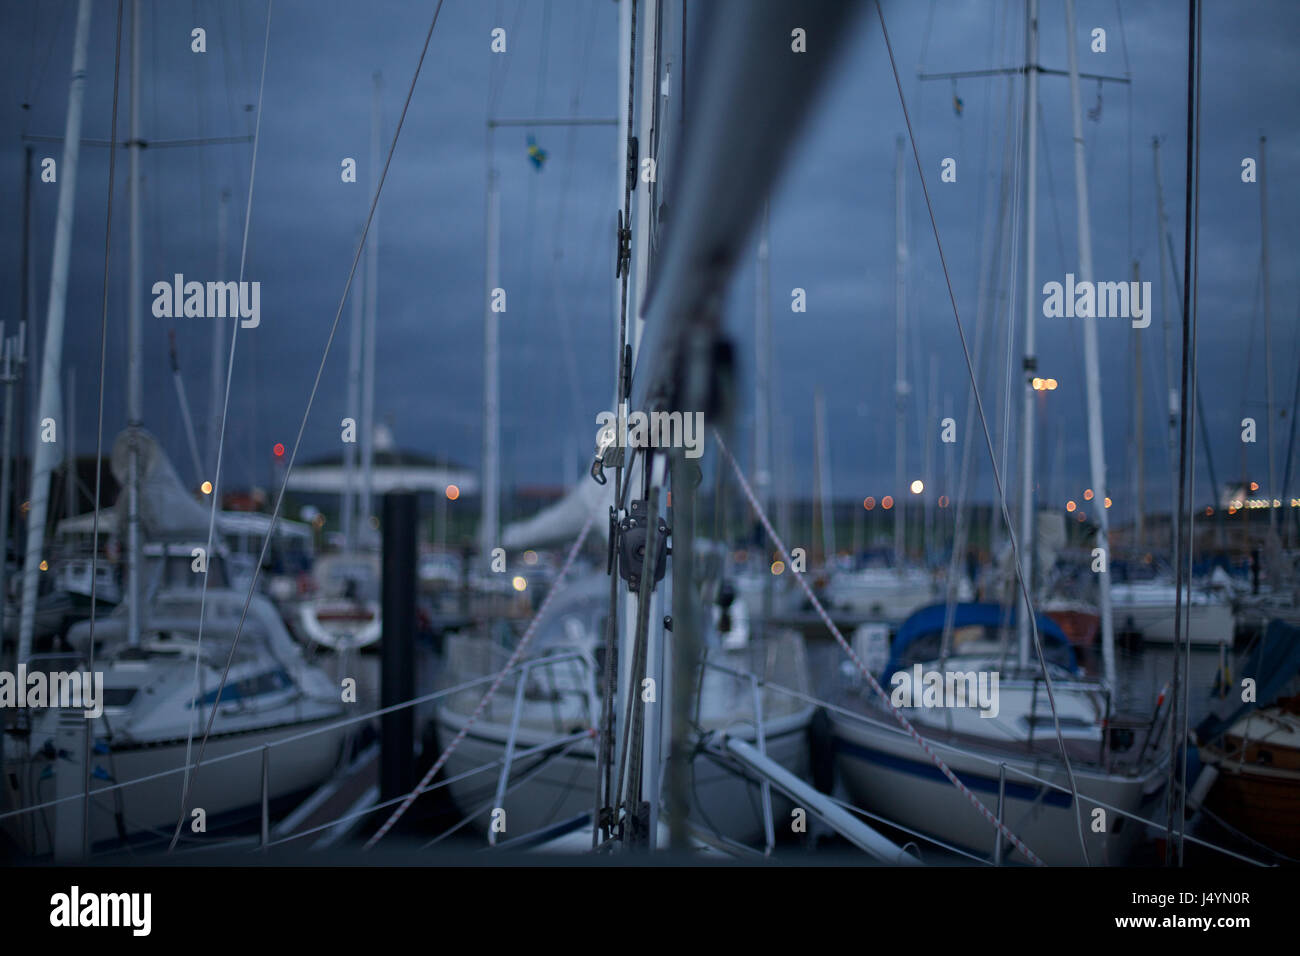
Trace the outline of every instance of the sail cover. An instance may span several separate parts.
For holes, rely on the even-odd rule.
[[[144,540],[207,540],[210,511],[196,501],[182,483],[175,469],[155,438],[144,429],[137,429],[135,434],[140,464],[140,511],[141,535]],[[123,488],[115,504],[118,528],[127,528],[128,471],[131,435],[129,430],[123,430],[117,437],[112,448],[111,463],[112,474]]]

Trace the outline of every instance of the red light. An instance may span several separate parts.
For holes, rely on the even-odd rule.
[[[278,458],[282,458],[285,453],[285,446],[281,443],[277,442],[274,446],[273,451],[274,455]]]

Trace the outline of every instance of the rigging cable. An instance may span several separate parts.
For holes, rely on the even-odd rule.
[[[424,775],[422,779],[384,823],[363,845],[363,849],[367,850],[384,837],[424,791],[464,738],[505,679],[515,666],[535,634],[539,624],[554,597],[560,590],[594,522],[594,512],[583,525],[550,589],[508,660],[456,736]]]
[[[116,137],[120,79],[120,59],[124,0],[118,0],[114,68],[113,98],[111,120],[108,191],[105,234],[105,261],[101,300],[100,352],[96,463],[92,536],[89,643],[87,673],[93,674],[95,669],[95,626],[97,602],[97,571],[99,552],[99,517],[101,508],[104,390],[106,359],[112,214],[115,177]],[[90,795],[90,757],[92,746],[90,722],[86,720],[83,741],[83,786],[85,793],[83,802],[82,825],[83,840],[82,851],[83,860],[90,857],[90,832],[89,817]],[[0,507],[7,507],[9,503],[3,502]]]
[[[174,848],[184,821],[184,809],[204,752],[237,649],[247,615],[275,528],[295,461],[331,348],[388,172],[443,3],[439,0],[431,21],[372,201],[366,223],[358,242],[346,283],[336,311],[302,419],[285,470],[284,480],[277,496],[258,560],[249,579],[248,591],[194,765],[194,772],[188,779],[180,817],[172,843]],[[236,322],[232,335],[227,377],[226,395],[218,453],[218,463],[224,438],[226,413],[228,409],[231,376],[239,326]],[[249,226],[253,184],[251,180],[244,229],[244,251],[241,255],[241,281]],[[255,174],[258,139],[260,135],[261,96],[260,91],[253,154],[253,170]],[[220,464],[214,479],[213,508],[209,532],[210,542],[215,518]],[[269,40],[271,2],[268,12],[262,71],[263,88]],[[207,578],[205,574],[204,586],[206,594]]]
[[[979,395],[974,371],[938,230],[915,138],[906,105],[897,68],[879,0],[875,3],[912,147],[915,161],[950,299],[957,330],[984,434],[993,466],[993,473],[1016,564],[1016,577],[1022,594],[1034,645],[1042,671],[1058,744],[1073,796],[1076,826],[1085,863],[1090,863],[1084,832],[1074,773],[1062,736],[1052,680],[1043,650],[1032,599],[1025,584],[1016,537],[1007,508],[1005,491],[993,451],[992,442]]]
[[[804,573],[794,572],[794,578],[834,638],[865,677],[874,691],[885,701],[894,717],[928,756],[941,773],[969,800],[974,808],[1019,850],[1029,861],[1037,865],[1044,865],[1042,860],[1036,855],[962,783],[889,698],[870,671],[845,639],[807,583]],[[715,428],[715,439],[721,452],[731,466],[742,490],[766,531],[772,544],[776,546],[787,565],[792,567],[790,554],[784,543],[776,533],[735,459]],[[1077,806],[1077,792],[1072,788]]]
[[[201,652],[209,577],[205,569],[200,594],[200,615],[195,647],[194,695],[191,700],[190,717],[186,741],[186,772],[183,780],[181,801],[177,824],[168,852],[176,846],[184,820],[188,800],[208,736],[219,707],[221,695],[234,656],[243,622],[243,615],[232,644],[225,671],[212,705],[203,738],[192,771],[190,765],[194,733],[199,711]],[[209,525],[205,554],[211,555],[215,532],[215,522],[220,500],[220,486],[229,398],[240,322],[233,322],[227,367],[227,376],[211,498]],[[244,281],[246,257],[260,135],[260,127],[272,12],[274,0],[268,1],[262,69],[254,136],[240,260],[239,281]],[[265,544],[263,553],[250,581],[249,601],[252,596],[261,562],[265,559]],[[268,542],[274,528],[274,515],[267,532]],[[246,616],[248,605],[246,601],[243,611]]]
[[[1197,311],[1199,280],[1199,211],[1200,105],[1202,10],[1198,0],[1190,0],[1195,14],[1195,104],[1194,149],[1188,160],[1194,167],[1194,177],[1189,177],[1188,188],[1194,191],[1191,214],[1185,227],[1190,240],[1185,247],[1185,281],[1190,271],[1190,291],[1184,307],[1191,320],[1190,366],[1192,394],[1197,396],[1199,405],[1197,349],[1198,316]],[[1183,866],[1185,849],[1187,784],[1186,750],[1189,733],[1190,654],[1190,584],[1193,564],[1195,511],[1189,495],[1187,521],[1187,569],[1189,589],[1189,607],[1184,626],[1188,630],[1185,641],[1183,672],[1184,694],[1181,739],[1183,750],[1181,765],[1182,779],[1179,791],[1179,825],[1178,863]],[[1196,434],[1194,426],[1190,430],[1189,473],[1191,492],[1194,496]],[[1192,415],[1194,425],[1197,409],[1193,408]],[[1267,302],[1267,287],[1263,291]],[[1210,454],[1207,441],[1207,460]]]

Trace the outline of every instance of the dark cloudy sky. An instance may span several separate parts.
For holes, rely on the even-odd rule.
[[[617,6],[609,0],[447,0],[381,197],[377,409],[403,446],[477,466],[480,452],[486,116],[615,115]],[[326,342],[369,197],[371,73],[380,70],[386,150],[434,3],[277,1],[273,15],[245,278],[262,281],[262,327],[240,333],[225,485],[267,480],[272,444],[292,441]],[[811,491],[813,389],[826,390],[834,494],[854,498],[893,492],[894,148],[904,123],[875,15],[860,16],[827,92],[803,131],[771,206],[778,479],[799,495]],[[1260,289],[1260,186],[1240,182],[1241,163],[1267,134],[1272,330],[1278,481],[1282,474],[1298,360],[1300,113],[1295,75],[1300,3],[1206,1],[1201,159],[1200,380],[1220,480],[1242,473],[1241,417],[1258,418],[1262,443],[1246,448],[1244,468],[1265,481],[1265,342]],[[580,467],[611,390],[614,174],[612,129],[536,130],[550,158],[540,174],[527,161],[524,130],[498,131],[495,144],[502,185],[502,282],[511,297],[502,325],[503,471],[508,483],[559,483]],[[1105,85],[1099,120],[1084,122],[1097,279],[1129,279],[1133,258],[1161,301],[1151,138],[1160,136],[1166,205],[1182,271],[1187,4],[1161,0],[1118,7],[1115,0],[1079,0],[1080,69],[1132,78],[1132,86]],[[966,107],[955,116],[950,82],[919,83],[915,73],[1016,66],[1023,56],[1023,3],[986,0],[886,3],[886,13],[967,335],[973,344],[982,238],[1007,126],[1007,78],[965,79],[954,88]],[[264,0],[142,2],[142,138],[150,140],[241,135],[252,130],[267,9]],[[76,0],[5,1],[0,8],[0,175],[0,315],[18,314],[24,134],[63,133]],[[160,278],[216,278],[218,196],[232,191],[228,271],[236,275],[252,151],[247,144],[143,152],[144,291]],[[909,411],[908,474],[920,474],[927,441],[943,474],[937,419],[949,410],[964,425],[966,374],[921,193],[908,156],[910,378],[917,401]],[[1109,481],[1123,519],[1132,500],[1134,402],[1144,407],[1148,501],[1162,511],[1173,496],[1164,423],[1165,342],[1159,313],[1147,331],[1099,320]],[[77,445],[93,451],[109,150],[86,146],[81,155],[64,362],[78,371]],[[1081,333],[1077,322],[1039,319],[1040,369],[1062,382],[1046,399],[1039,440],[1042,493],[1050,500],[1076,495],[1088,482]],[[1041,81],[1038,285],[1078,269],[1068,80],[1046,75]],[[144,318],[146,420],[189,479],[184,433],[166,358],[168,329],[175,329],[188,392],[205,448],[210,330],[206,320]],[[104,417],[107,444],[125,421],[126,162],[117,166]],[[83,136],[110,137],[115,3],[94,4]],[[345,395],[348,308],[303,442],[305,458],[337,451]],[[751,255],[737,275],[727,309],[742,358],[742,440],[749,446],[754,279]],[[34,292],[42,327],[48,293],[57,186],[33,185]],[[1005,303],[981,393],[999,435],[1007,351]],[[1043,2],[1040,63],[1065,70],[1065,30],[1059,5]],[[1144,394],[1134,395],[1133,357],[1141,335]],[[340,183],[341,158],[357,158],[360,183]],[[492,27],[508,28],[508,54],[490,53]],[[957,159],[958,183],[938,182],[940,159]],[[1107,30],[1107,53],[1088,52],[1091,28]],[[808,312],[789,312],[791,288],[807,289]],[[207,29],[207,54],[190,52],[192,27]],[[927,415],[932,355],[939,414]],[[1097,107],[1098,84],[1083,82],[1084,109]],[[127,133],[125,48],[119,138]],[[62,154],[54,144],[35,143],[36,160]],[[982,495],[991,488],[981,439]],[[1208,498],[1204,467],[1198,469],[1199,498]],[[1019,79],[1010,122],[1019,124]]]

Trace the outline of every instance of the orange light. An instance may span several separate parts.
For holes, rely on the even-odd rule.
[[[1058,386],[1058,382],[1053,378],[1048,378],[1045,383],[1047,390],[1056,390]]]
[[[1112,501],[1110,497],[1106,497],[1104,500],[1104,507],[1108,509],[1112,506]]]
[[[205,480],[201,486],[201,490],[204,495],[210,495],[213,489],[212,482]]]
[[[285,452],[285,446],[281,443],[277,442],[273,448],[273,454],[278,458],[284,457]]]
[[[457,485],[453,484],[449,484],[444,491],[447,499],[452,501],[457,500],[460,494],[460,491]]]
[[[892,508],[894,503],[892,496],[887,495],[882,498],[881,503],[883,509],[888,510]]]
[[[949,502],[948,496],[942,495],[938,500],[939,508],[945,508],[948,506]]]
[[[1259,486],[1257,482],[1252,481],[1250,484],[1250,490],[1253,492],[1258,490]]]
[[[863,504],[864,509],[869,511],[874,509],[876,503],[874,497],[869,496],[864,499]]]
[[[1032,389],[1040,391],[1045,388],[1045,383],[1043,379],[1035,376],[1031,381]]]
[[[779,576],[784,572],[785,566],[783,562],[779,560],[772,562],[771,569],[772,575]]]
[[[512,581],[512,586],[516,592],[522,592],[526,590],[527,586],[527,580],[522,576],[515,576]]]
[[[1206,517],[1211,517],[1214,513],[1214,509],[1210,506],[1206,506],[1205,513]]]
[[[1235,515],[1238,509],[1234,506],[1230,505],[1228,509],[1228,515]]]
[[[49,566],[47,561],[43,559],[39,564],[39,568],[42,572],[47,571]]]
[[[1082,524],[1086,519],[1086,515],[1081,509],[1077,514],[1077,520]]]
[[[1084,499],[1089,501],[1093,499],[1094,495],[1092,489],[1086,489],[1083,495]]]
[[[1077,507],[1076,502],[1072,500],[1069,500],[1066,505],[1066,510],[1071,513],[1075,511]]]

